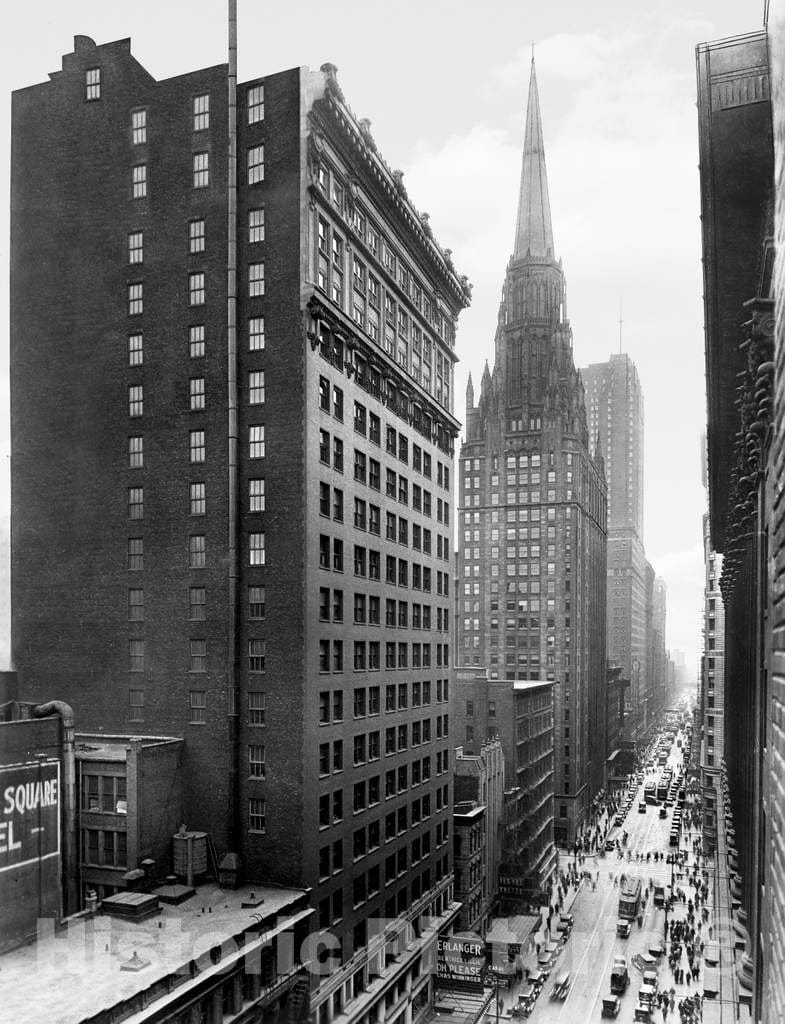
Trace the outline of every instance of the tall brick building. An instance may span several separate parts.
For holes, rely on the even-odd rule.
[[[182,736],[186,825],[210,832],[224,867],[252,880],[318,888],[318,924],[342,937],[344,955],[366,942],[366,921],[418,906],[439,917],[451,904],[450,575],[455,325],[471,291],[408,198],[401,175],[383,163],[366,122],[356,120],[344,101],[333,66],[297,68],[236,86],[228,64],[157,82],[131,54],[129,39],[101,45],[79,35],[59,72],[13,95],[11,319],[14,657],[25,691],[33,699],[56,692],[72,703],[83,729]],[[329,1012],[340,1012],[340,987]]]
[[[640,739],[645,733],[650,711],[651,672],[647,623],[647,596],[654,582],[647,578],[648,565],[643,545],[643,432],[644,418],[643,395],[636,367],[627,353],[611,354],[607,362],[591,364],[580,371],[585,386],[589,431],[604,459],[608,483],[607,602],[607,652],[609,660],[622,667],[623,676],[630,681],[632,739]]]
[[[458,595],[458,656],[464,666],[486,666],[490,679],[554,681],[556,833],[562,841],[572,837],[604,782],[605,742],[604,680],[605,658],[606,488],[602,459],[590,450],[583,387],[574,363],[571,330],[566,316],[565,281],[561,263],[555,258],[536,78],[532,63],[515,245],[508,265],[496,329],[493,373],[485,366],[477,405],[471,378],[467,387],[465,440],[460,453]]]

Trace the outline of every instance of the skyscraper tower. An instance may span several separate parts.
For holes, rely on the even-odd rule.
[[[508,263],[496,328],[493,371],[485,365],[477,406],[472,380],[467,387],[465,440],[460,454],[458,659],[465,664],[487,667],[489,679],[554,681],[555,746],[555,830],[558,840],[568,840],[587,813],[593,791],[602,787],[605,728],[601,706],[605,661],[606,488],[602,458],[590,448],[582,383],[574,364],[571,328],[566,317],[565,282],[561,262],[555,258],[536,73],[532,59],[514,250]]]
[[[608,486],[608,574],[607,597],[607,651],[609,659],[622,667],[623,675],[630,680],[632,739],[643,740],[655,709],[654,691],[655,669],[653,663],[650,631],[647,627],[647,599],[654,581],[654,570],[649,566],[651,579],[647,585],[647,565],[643,542],[643,439],[644,407],[642,390],[636,367],[628,354],[611,354],[607,362],[592,364],[580,371],[585,387],[589,427],[605,463]]]

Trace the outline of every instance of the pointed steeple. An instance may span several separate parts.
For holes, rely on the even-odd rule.
[[[513,257],[519,259],[529,256],[544,259],[554,260],[554,250],[541,118],[534,60],[532,56],[528,101],[515,242]]]

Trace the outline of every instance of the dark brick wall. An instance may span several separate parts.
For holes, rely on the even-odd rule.
[[[238,306],[241,574],[239,659],[241,688],[241,809],[249,878],[269,878],[286,885],[307,884],[303,858],[306,848],[304,807],[310,795],[303,789],[304,733],[308,716],[318,713],[306,707],[304,690],[308,677],[305,658],[306,547],[304,533],[308,495],[313,499],[313,484],[308,467],[318,460],[318,450],[306,455],[305,335],[300,294],[302,180],[302,147],[300,125],[300,69],[296,69],[242,84],[238,89],[238,280],[240,300]],[[260,796],[267,800],[267,835],[248,834],[248,797]],[[248,689],[265,692],[268,724],[260,728],[248,726]],[[248,533],[264,529],[268,556],[264,567],[248,567]],[[264,83],[265,120],[248,126],[247,97],[249,87]],[[264,744],[267,767],[265,781],[248,779],[248,744]],[[248,620],[248,584],[266,587],[266,616],[263,622]],[[264,182],[247,185],[247,149],[264,144]],[[265,264],[265,297],[248,298],[248,263],[261,261]],[[248,433],[250,424],[265,424],[266,456],[261,460],[249,460]],[[248,405],[248,375],[251,370],[265,370],[265,406]],[[265,512],[248,513],[248,479],[265,478]],[[248,244],[248,210],[264,206],[265,241]],[[248,639],[266,640],[265,673],[249,673]],[[249,352],[248,318],[262,315],[265,320],[265,350]]]
[[[205,480],[208,509],[226,508],[225,328],[226,286],[225,147],[214,142],[225,138],[225,70],[218,67],[156,84],[130,55],[126,42],[69,54],[54,81],[16,93],[13,98],[11,352],[14,653],[23,687],[41,699],[55,691],[71,702],[83,728],[130,729],[128,688],[144,689],[143,731],[186,735],[185,772],[209,776],[211,784],[187,789],[185,812],[192,827],[213,828],[219,848],[225,844],[227,799],[226,636],[226,533],[224,516],[190,517],[189,482]],[[203,92],[211,95],[210,131],[192,133],[192,96]],[[197,573],[187,569],[190,532],[207,533],[207,567]],[[203,623],[189,623],[188,583],[206,586],[208,615]],[[204,307],[188,308],[188,272],[205,270],[208,298]],[[210,186],[192,189],[192,151],[210,151]],[[189,691],[194,687],[207,692],[206,725],[189,727]],[[189,639],[207,640],[207,674],[189,674]],[[188,254],[188,220],[205,217],[206,253]],[[189,377],[204,376],[208,403],[204,412],[189,412]],[[206,461],[201,467],[189,464],[189,430],[206,430]],[[189,359],[188,326],[205,323],[206,358]],[[147,108],[147,143],[131,145],[130,111]],[[131,166],[148,164],[148,198],[131,199]],[[144,539],[144,572],[127,570],[127,537]],[[145,673],[129,672],[128,640],[145,638]],[[101,100],[85,101],[85,68],[102,68]],[[127,315],[127,283],[144,282],[144,313]],[[128,587],[144,589],[144,622],[129,622]],[[144,468],[128,469],[128,436],[144,436]],[[128,521],[128,487],[144,487],[144,518]],[[144,262],[129,266],[127,235],[140,229],[144,236]],[[143,331],[144,365],[129,366],[127,334]],[[144,416],[128,418],[128,387],[140,383],[144,389]]]

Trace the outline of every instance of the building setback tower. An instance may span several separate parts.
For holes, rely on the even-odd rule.
[[[650,698],[652,667],[650,663],[650,631],[647,627],[647,607],[654,583],[653,569],[646,563],[643,541],[643,394],[635,365],[626,353],[610,355],[608,362],[592,364],[580,371],[586,391],[587,416],[590,432],[603,456],[608,483],[607,606],[607,652],[609,660],[622,668],[622,676],[630,680],[631,739],[638,740],[645,733],[650,715]]]
[[[13,96],[11,324],[14,654],[23,687],[32,698],[62,694],[87,730],[144,731],[182,737],[187,827],[209,831],[223,866],[253,880],[314,888],[320,926],[340,936],[344,956],[366,943],[368,920],[403,913],[447,913],[451,892],[449,683],[451,464],[458,424],[451,413],[455,323],[471,292],[378,152],[367,122],[358,122],[344,102],[333,65],[294,69],[234,86],[224,64],[158,82],[131,56],[129,39],[101,45],[79,35],[59,72]],[[237,190],[229,140],[236,99]],[[353,982],[356,995],[371,975],[366,964]],[[329,1014],[342,1006],[340,982]]]
[[[588,811],[593,793],[603,785],[604,735],[606,488],[602,459],[590,450],[583,387],[573,359],[571,330],[566,316],[565,281],[561,263],[555,258],[535,67],[532,63],[514,251],[508,264],[496,330],[493,372],[485,365],[477,405],[471,379],[467,388],[466,434],[460,457],[458,656],[463,664],[487,667],[489,679],[554,681],[556,837],[569,840]]]

